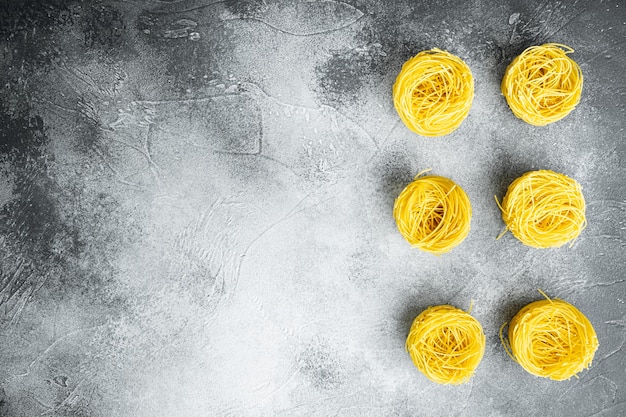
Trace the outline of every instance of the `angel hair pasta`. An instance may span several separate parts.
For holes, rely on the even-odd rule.
[[[575,240],[586,226],[585,207],[585,202],[580,184],[573,179],[565,175],[548,170],[540,170],[526,173],[511,183],[501,204],[496,200],[502,212],[502,218],[507,227],[498,238],[508,231],[523,243],[529,246],[537,248],[559,247],[569,241]]]
[[[451,133],[459,127],[461,123],[468,115],[474,96],[474,83],[471,71],[465,62],[458,57],[448,52],[436,49],[422,51],[412,58],[405,62],[393,86],[393,97],[394,105],[401,119],[409,129],[422,136],[442,136]]]
[[[599,345],[595,330],[587,317],[571,304],[559,299],[550,299],[546,296],[545,300],[536,301],[527,305],[518,312],[509,323],[508,336],[508,341],[504,338],[503,334],[506,323],[500,328],[500,337],[504,347],[510,357],[518,363],[528,372],[534,375],[559,381],[568,379],[590,366]]]
[[[554,43],[549,43],[539,46],[529,47],[511,62],[506,71],[501,84],[501,89],[513,113],[519,118],[530,124],[537,126],[543,126],[562,119],[573,110],[580,100],[583,84],[583,74],[577,63],[567,55],[575,51],[567,46]]]
[[[437,255],[448,252],[463,241],[469,233],[472,214],[470,200],[462,188],[449,179],[444,177],[431,175],[421,176],[422,172],[402,191],[395,201],[393,213],[399,231],[402,235],[412,246]]]
[[[442,305],[428,308],[418,315],[413,322],[406,341],[406,349],[416,367],[431,381],[441,384],[461,384],[468,381],[481,361],[485,350],[485,337],[482,327],[478,321],[468,313],[464,311],[449,305]]]

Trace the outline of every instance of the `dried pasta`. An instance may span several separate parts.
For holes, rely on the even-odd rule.
[[[518,363],[528,372],[534,375],[559,381],[568,379],[591,366],[594,356],[599,344],[594,328],[585,315],[572,305],[560,299],[551,299],[546,296],[545,300],[536,301],[525,306],[514,316],[509,325],[508,334],[508,342],[503,335],[505,324],[500,328],[500,337],[503,345],[510,357]]]
[[[468,313],[464,311],[449,305],[432,306],[425,310],[414,319],[406,341],[406,349],[416,367],[431,381],[441,384],[461,384],[466,382],[471,378],[482,359],[485,348],[485,337],[482,327],[478,321]]]
[[[459,127],[461,123],[468,115],[474,96],[474,83],[472,74],[467,64],[458,57],[448,52],[436,49],[422,51],[412,58],[405,62],[393,86],[393,97],[394,105],[401,119],[409,129],[422,136],[443,136],[451,133]]]
[[[412,246],[437,255],[448,252],[463,241],[469,233],[472,214],[470,201],[465,191],[451,180],[445,177],[430,175],[422,176],[423,171],[402,191],[395,201],[393,213],[399,231],[402,235]]]
[[[567,55],[575,51],[567,46],[554,43],[550,43],[539,46],[533,46],[528,48],[512,61],[508,67],[501,83],[501,89],[513,113],[519,118],[532,125],[543,126],[557,121],[563,118],[573,110],[580,100],[583,84],[583,74],[577,63]]]
[[[496,200],[501,211],[506,228],[498,238],[508,231],[523,243],[529,246],[537,248],[559,247],[569,241],[573,243],[587,224],[585,214],[585,200],[579,183],[563,174],[548,170],[540,170],[526,173],[510,184],[501,204]]]

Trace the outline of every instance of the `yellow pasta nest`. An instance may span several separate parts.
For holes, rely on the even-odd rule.
[[[395,201],[393,213],[399,231],[402,235],[412,246],[437,255],[448,252],[463,241],[469,233],[472,214],[470,200],[462,188],[446,177],[430,175],[420,177],[421,172],[400,194]]]
[[[401,119],[409,129],[422,136],[441,136],[449,134],[458,128],[469,112],[474,95],[474,81],[469,67],[458,57],[448,52],[436,49],[422,51],[405,63],[393,86],[393,95],[394,105]]]
[[[500,328],[500,337],[504,347],[511,358],[517,362],[528,372],[534,375],[559,381],[568,379],[591,365],[599,343],[594,329],[587,317],[572,305],[560,299],[546,299],[531,303],[520,310],[510,322],[508,332],[509,341],[504,340],[503,331],[507,323]]]
[[[552,43],[539,46],[533,46],[526,49],[522,54],[515,58],[507,68],[501,84],[501,89],[513,113],[519,118],[530,124],[537,126],[543,126],[562,119],[573,110],[580,100],[583,84],[583,74],[578,64],[566,55],[575,51],[568,46]]]
[[[481,361],[485,350],[485,337],[482,327],[479,322],[468,313],[449,305],[442,305],[428,308],[416,317],[409,332],[406,342],[406,349],[416,367],[431,381],[441,384],[461,384],[468,381]]]
[[[585,209],[585,202],[580,184],[575,180],[564,175],[548,170],[540,170],[526,173],[511,183],[501,204],[496,200],[502,212],[502,218],[507,227],[498,239],[508,230],[523,243],[529,246],[537,248],[559,247],[569,241],[575,240],[586,226]]]

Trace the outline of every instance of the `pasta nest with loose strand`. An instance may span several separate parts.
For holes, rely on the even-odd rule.
[[[472,214],[472,210],[469,198],[463,189],[451,180],[444,177],[432,175],[420,176],[428,171],[422,171],[415,178],[400,194],[395,201],[393,213],[399,232],[412,246],[427,252],[437,255],[448,252],[463,241],[469,233]]]
[[[515,116],[532,125],[543,126],[557,121],[568,115],[580,101],[583,84],[583,74],[578,64],[567,55],[575,51],[567,46],[554,43],[549,43],[539,46],[529,47],[513,60],[507,68],[501,83],[501,90]]]
[[[448,52],[436,49],[422,51],[412,58],[405,62],[393,86],[393,96],[394,106],[405,125],[414,132],[423,136],[441,136],[449,134],[456,130],[467,116],[471,107],[474,95],[474,83],[472,74],[466,63],[458,57]]]
[[[542,292],[546,299],[533,302],[524,307],[516,314],[508,325],[508,341],[504,337],[503,332],[507,323],[503,324],[500,330],[501,341],[508,355],[528,372],[537,376],[559,381],[566,380],[591,366],[594,356],[599,344],[595,330],[587,317],[574,306],[560,299],[550,299]]]
[[[441,384],[451,384],[455,385],[465,383],[471,378],[482,359],[485,348],[485,337],[482,327],[478,321],[467,312],[449,305],[432,306],[425,310],[414,319],[406,341],[406,349],[417,369],[432,381]]]
[[[496,197],[496,201],[502,213],[502,218],[506,226],[505,230],[499,235],[498,239],[509,231],[524,244],[536,248],[559,247],[571,240],[571,246],[587,224],[585,215],[586,207],[581,185],[575,180],[565,175],[548,170],[539,170],[525,173],[510,184],[501,204]]]

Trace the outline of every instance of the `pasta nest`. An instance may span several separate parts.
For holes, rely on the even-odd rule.
[[[463,241],[469,233],[472,214],[472,210],[469,198],[463,189],[448,178],[432,175],[420,176],[421,172],[400,194],[395,201],[393,213],[399,232],[412,246],[437,255],[448,252]]]
[[[423,136],[443,136],[451,133],[459,127],[461,123],[468,115],[474,96],[474,83],[472,74],[467,64],[458,57],[448,52],[436,49],[422,51],[412,58],[405,62],[393,86],[393,96],[394,106],[405,125],[414,132]]]
[[[501,84],[501,90],[515,116],[532,125],[543,126],[557,121],[568,115],[580,101],[583,84],[583,74],[577,63],[567,55],[575,51],[568,46],[552,43],[539,46],[533,46],[528,48],[513,60],[507,68]]]
[[[441,384],[461,384],[468,381],[481,361],[485,350],[485,337],[482,327],[478,321],[468,313],[464,311],[449,305],[443,305],[430,307],[418,315],[413,322],[406,341],[406,349],[416,367],[431,381]]]
[[[498,202],[506,228],[499,238],[508,230],[518,239],[526,245],[537,248],[559,247],[569,241],[574,241],[586,226],[585,212],[586,208],[582,188],[579,183],[563,174],[548,170],[540,170],[526,173],[511,183],[501,204]]]
[[[559,381],[568,379],[583,370],[591,366],[594,355],[599,345],[595,330],[585,315],[572,305],[562,300],[549,298],[528,304],[518,312],[510,322],[508,332],[508,343],[503,336],[503,330],[507,323],[503,325],[500,331],[501,340],[509,356],[517,362],[528,372],[534,375]]]

